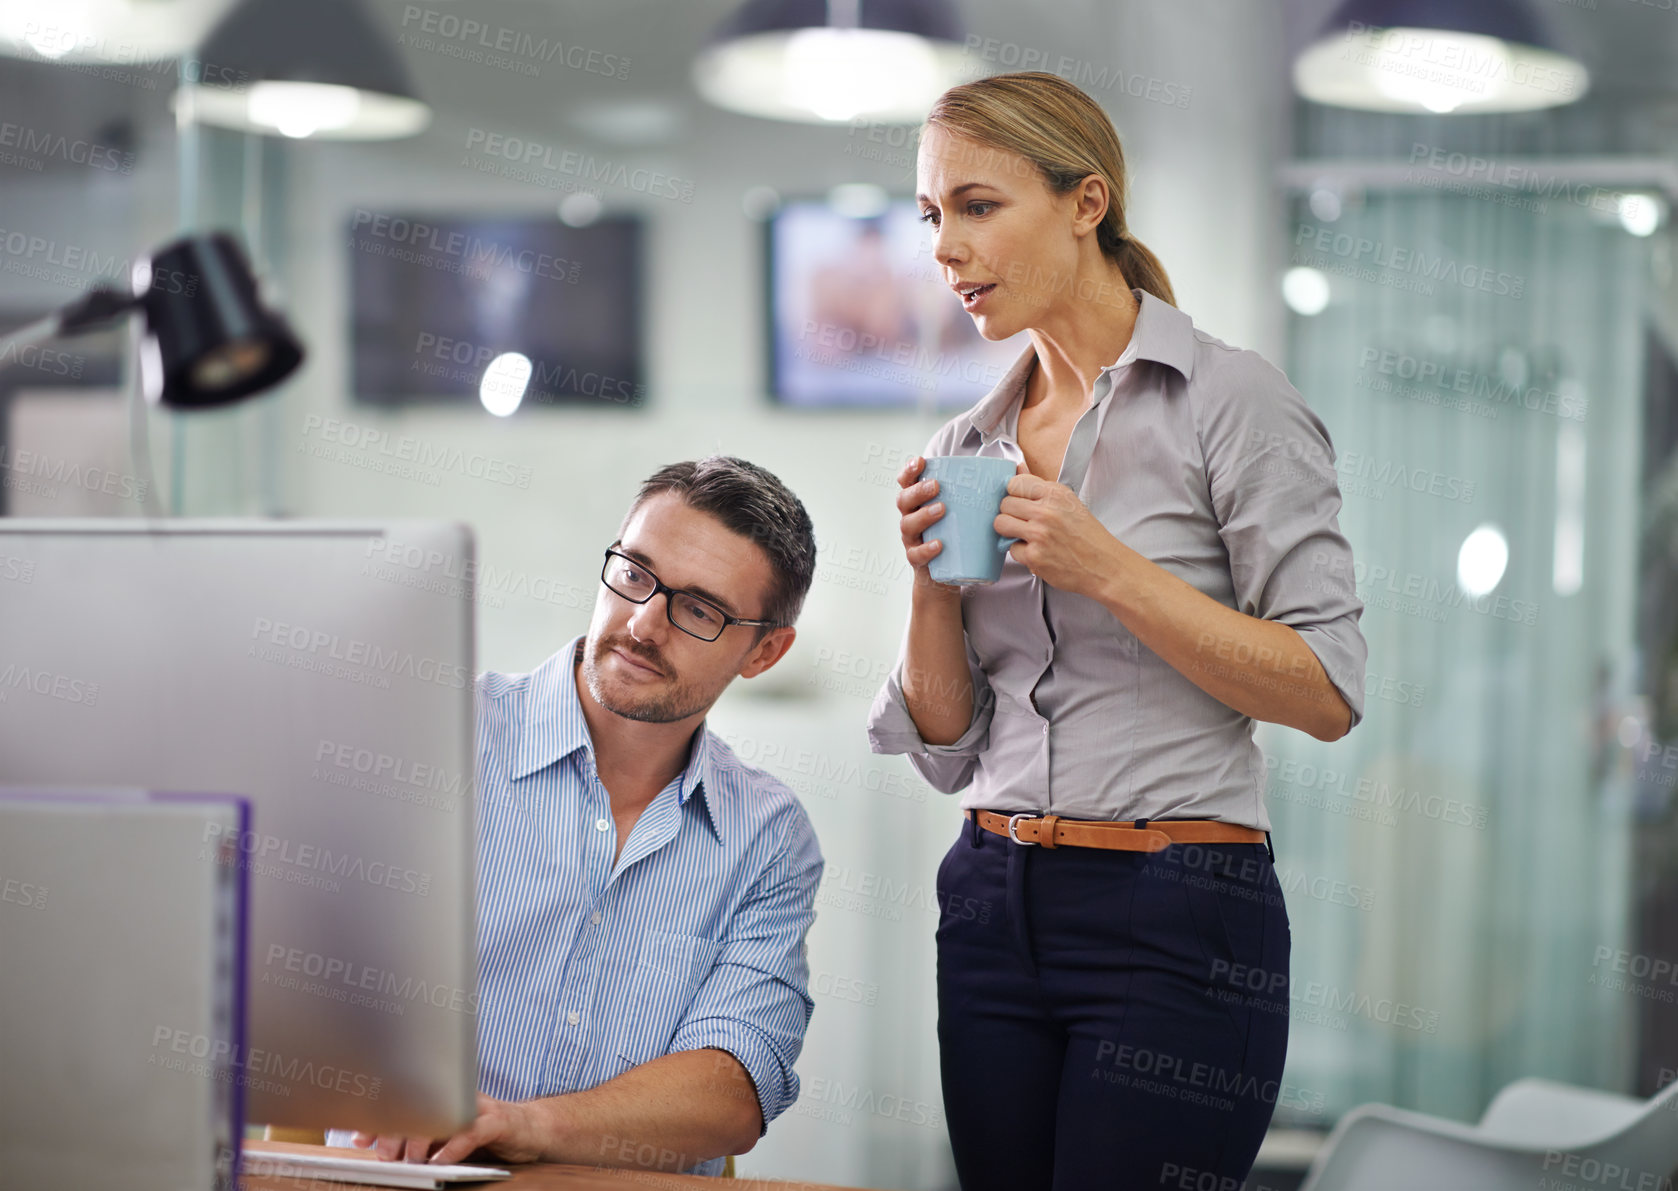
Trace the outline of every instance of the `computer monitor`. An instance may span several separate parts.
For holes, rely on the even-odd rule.
[[[248,1046],[240,1066],[249,1121],[444,1136],[474,1118],[477,1082],[474,872],[474,544],[468,526],[433,522],[0,520],[0,785],[69,789],[100,785],[243,794],[252,801],[252,822],[233,851],[249,873]],[[111,971],[112,996],[121,996],[122,972]],[[204,840],[209,855],[226,841]]]

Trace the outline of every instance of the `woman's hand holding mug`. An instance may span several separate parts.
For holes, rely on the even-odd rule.
[[[916,480],[925,469],[925,458],[916,456],[897,474],[900,490],[895,501],[901,516],[900,531],[906,557],[913,568],[916,594],[924,593],[960,602],[961,588],[940,583],[931,578],[928,569],[931,559],[942,550],[943,544],[936,540],[929,542],[923,540],[924,532],[945,514],[944,503],[937,499],[940,485],[937,480]]]

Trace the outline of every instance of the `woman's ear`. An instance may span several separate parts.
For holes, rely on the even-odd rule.
[[[1094,231],[1105,217],[1111,198],[1106,182],[1098,174],[1091,174],[1083,180],[1077,193],[1077,203],[1075,218],[1079,223],[1088,223],[1087,231]]]

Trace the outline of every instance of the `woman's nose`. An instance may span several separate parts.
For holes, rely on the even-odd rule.
[[[948,266],[961,261],[965,257],[958,236],[944,225],[934,231],[933,252],[936,261],[941,265]]]

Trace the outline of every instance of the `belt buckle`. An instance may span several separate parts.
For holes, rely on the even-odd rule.
[[[1037,841],[1026,841],[1019,838],[1016,831],[1017,822],[1022,819],[1039,819],[1043,816],[1034,813],[1022,812],[1011,815],[1008,821],[1008,835],[1015,843],[1024,846],[1038,846]]]

